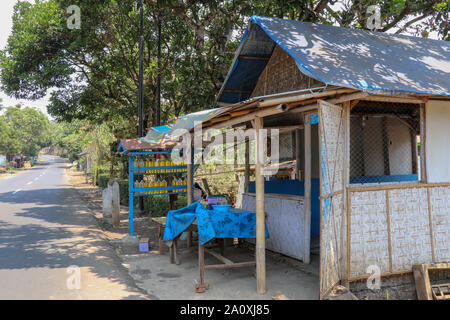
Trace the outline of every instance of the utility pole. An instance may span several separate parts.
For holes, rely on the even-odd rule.
[[[139,39],[139,108],[139,137],[144,137],[143,118],[143,101],[144,97],[143,95],[144,91],[143,74],[143,54],[144,44],[143,25],[144,21],[143,16],[143,0],[140,0],[140,16]],[[139,210],[142,215],[144,210],[143,199],[142,197],[139,197]],[[142,180],[144,176],[140,176],[139,179]]]
[[[157,114],[156,121],[158,126],[161,125],[161,87],[160,70],[161,50],[161,15],[159,11],[158,14],[157,20],[158,32],[158,43],[157,64],[157,109]]]
[[[144,44],[143,27],[143,0],[140,0],[140,18],[139,41],[139,137],[143,137],[143,48]]]

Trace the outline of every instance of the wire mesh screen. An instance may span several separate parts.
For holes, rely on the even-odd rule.
[[[420,106],[415,104],[407,104],[361,101],[351,110],[350,125],[350,182],[354,184],[383,183],[390,183],[410,181],[417,181],[419,177],[419,148],[418,143],[420,135]]]

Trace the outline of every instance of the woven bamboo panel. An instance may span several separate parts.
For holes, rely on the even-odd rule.
[[[266,67],[260,76],[254,90],[253,91],[251,97],[259,96],[290,91],[316,87],[322,86],[323,83],[312,78],[308,77],[300,72],[293,58],[278,46],[276,46],[270,59]]]
[[[386,192],[384,191],[351,192],[350,234],[350,277],[365,276],[368,265],[377,265],[383,274],[389,272],[389,251],[387,219]]]
[[[450,262],[450,186],[440,187],[429,188],[432,218],[432,224],[434,248],[435,259],[437,263],[442,262]]]
[[[343,109],[341,107],[335,106],[325,103],[321,110],[321,118],[323,124],[322,137],[322,145],[326,148],[325,153],[326,167],[328,182],[330,186],[330,192],[335,192],[343,189],[344,145]]]
[[[346,226],[344,222],[344,206],[343,193],[338,193],[343,191],[344,185],[343,181],[344,155],[344,132],[343,121],[344,117],[343,108],[324,102],[319,102],[320,132],[321,180],[322,213],[321,225],[321,260],[320,283],[320,292],[321,297],[343,277],[343,271],[341,267],[345,256],[345,250],[342,242],[346,237]]]
[[[395,189],[389,191],[389,199],[391,230],[392,262],[393,271],[411,270],[414,264],[432,263],[431,243],[428,206],[427,188],[412,188],[410,189]]]
[[[321,293],[323,293],[333,286],[340,280],[342,271],[340,267],[343,258],[342,254],[345,250],[342,245],[341,233],[345,228],[345,219],[343,207],[343,194],[339,194],[335,196],[334,195],[332,203],[333,207],[332,213],[326,221],[323,221],[323,230],[321,239],[322,243],[321,260],[321,277],[320,281]]]
[[[304,260],[305,239],[302,232],[305,228],[304,197],[294,196],[287,197],[274,194],[265,194],[265,201],[266,223],[270,237],[266,241],[266,248],[273,251],[278,252],[297,259]],[[256,207],[256,198],[254,194],[244,194],[242,207],[246,210],[255,211]],[[254,239],[247,239],[250,243],[255,243]]]

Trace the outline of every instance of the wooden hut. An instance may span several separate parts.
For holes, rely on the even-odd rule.
[[[324,297],[338,283],[348,286],[350,282],[366,278],[371,274],[370,266],[376,266],[384,276],[411,272],[414,264],[450,262],[450,163],[448,159],[450,147],[450,43],[443,41],[366,31],[302,22],[253,16],[236,52],[232,66],[217,98],[217,105],[223,107],[203,122],[203,128],[254,127],[257,151],[263,148],[258,129],[275,128],[282,130],[280,137],[288,147],[286,158],[296,162],[296,179],[283,182],[265,179],[263,175],[263,160],[257,156],[255,182],[251,184],[247,173],[243,203],[257,211],[256,259],[257,263],[257,292],[265,293],[265,260],[264,217],[291,215],[298,222],[289,233],[298,258],[309,264],[312,237],[320,237],[320,297]],[[295,195],[303,199],[297,209],[274,207],[275,202],[287,195]]]

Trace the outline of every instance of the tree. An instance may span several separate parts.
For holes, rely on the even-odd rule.
[[[19,153],[28,156],[37,156],[41,148],[45,146],[48,140],[49,128],[49,121],[43,113],[33,108],[8,107],[4,115],[0,116],[0,136],[1,140],[0,145],[0,153],[5,153],[9,158],[14,155]]]
[[[50,88],[55,88],[48,109],[49,113],[59,121],[87,120],[91,123],[119,123],[123,127],[114,129],[121,131],[124,137],[137,136],[138,40],[138,1],[96,0],[85,1],[77,0],[41,0],[33,4],[26,2],[17,2],[13,18],[13,29],[6,48],[1,54],[1,79],[4,92],[17,98],[37,99],[45,95]],[[156,27],[158,19],[162,19],[162,58],[160,71],[162,84],[162,121],[166,122],[180,114],[210,107],[224,79],[249,16],[253,14],[332,24],[355,28],[367,28],[367,8],[371,5],[379,5],[383,24],[382,32],[398,32],[419,35],[434,31],[443,39],[448,39],[448,2],[436,0],[345,0],[341,1],[331,0],[223,0],[219,1],[169,0],[145,0],[144,94],[144,113],[147,118],[147,126],[155,124],[157,61],[157,36]],[[68,16],[64,10],[74,3],[81,8],[82,20],[81,29],[68,29],[66,24]]]

